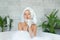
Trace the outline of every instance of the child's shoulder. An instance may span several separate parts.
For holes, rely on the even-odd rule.
[[[22,22],[17,23],[20,24],[22,24]]]

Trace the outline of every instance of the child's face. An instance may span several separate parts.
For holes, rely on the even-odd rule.
[[[24,18],[27,19],[31,19],[31,14],[29,10],[26,10],[24,13]]]

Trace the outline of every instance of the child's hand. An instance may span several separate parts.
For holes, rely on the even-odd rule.
[[[24,21],[22,24],[22,27],[25,32],[26,30],[27,32],[28,27],[27,29],[27,25]]]

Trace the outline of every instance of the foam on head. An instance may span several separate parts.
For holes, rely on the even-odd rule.
[[[22,20],[24,23],[25,19],[27,21],[25,18],[24,20],[24,12],[27,10],[29,10],[31,14],[31,18],[32,22],[30,22],[36,24],[37,22],[36,15],[33,9],[29,7],[28,7],[26,8],[25,8],[22,14]],[[31,20],[27,20],[29,21]]]

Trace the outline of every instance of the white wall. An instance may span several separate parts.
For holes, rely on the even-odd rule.
[[[0,15],[3,16],[9,15],[14,21],[13,23],[13,27],[12,30],[16,30],[18,26],[18,23],[21,19],[21,15],[24,9],[24,8],[29,7],[33,8],[33,9],[35,12],[37,16],[38,22],[38,24],[45,20],[44,14],[48,14],[52,9],[59,9],[60,10],[60,0],[0,0]],[[59,14],[60,16],[60,12],[57,14],[60,18]]]

